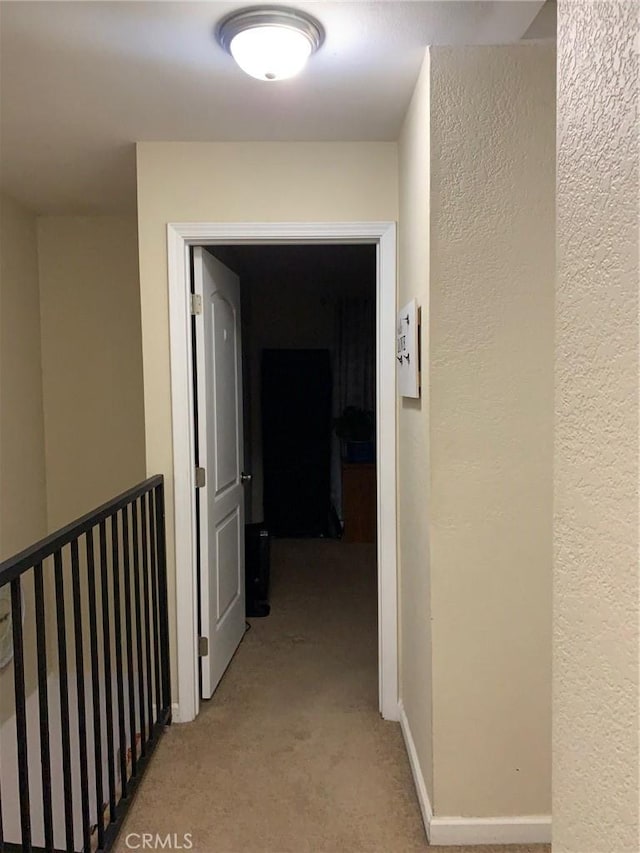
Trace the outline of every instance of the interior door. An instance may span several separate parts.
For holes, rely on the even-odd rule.
[[[195,315],[198,466],[205,468],[205,483],[198,490],[199,519],[201,636],[208,638],[208,654],[202,657],[201,676],[201,694],[206,699],[212,696],[243,635],[245,626],[244,575],[244,499],[242,479],[243,453],[240,293],[238,277],[204,249],[194,248],[194,291],[201,298],[202,312]]]

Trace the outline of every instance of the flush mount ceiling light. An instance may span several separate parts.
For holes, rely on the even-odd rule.
[[[321,46],[325,34],[320,23],[309,15],[290,8],[264,6],[246,9],[233,13],[221,21],[216,30],[217,39],[223,48],[231,54],[241,69],[254,78],[267,81],[276,81],[292,77],[301,71],[309,57]]]

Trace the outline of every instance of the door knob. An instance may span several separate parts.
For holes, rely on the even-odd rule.
[[[246,483],[251,481],[252,479],[252,475],[244,472],[242,472],[240,476],[240,479],[242,483]]]

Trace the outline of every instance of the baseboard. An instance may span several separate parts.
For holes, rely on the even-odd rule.
[[[451,846],[501,844],[520,844],[551,843],[551,816],[543,815],[480,818],[472,817],[434,816],[425,781],[408,720],[401,699],[398,706],[400,724],[406,747],[427,837],[430,845]]]
[[[181,721],[180,711],[180,707],[179,703],[172,703],[172,722],[176,723],[180,723]]]
[[[430,844],[434,844],[431,834],[431,826],[433,819],[433,813],[424,777],[411,731],[402,700],[398,702],[399,720],[409,760],[427,838]]]
[[[459,817],[441,817],[433,816],[430,826],[430,841],[432,845],[452,846],[502,844],[551,844],[551,816],[494,817],[489,818]]]

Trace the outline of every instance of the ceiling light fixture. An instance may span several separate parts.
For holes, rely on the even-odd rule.
[[[222,47],[231,54],[241,69],[254,78],[267,81],[275,81],[289,78],[300,72],[308,59],[320,46],[324,39],[324,31],[319,21],[304,13],[290,8],[265,6],[246,9],[229,15],[218,24],[216,31],[217,38]]]

